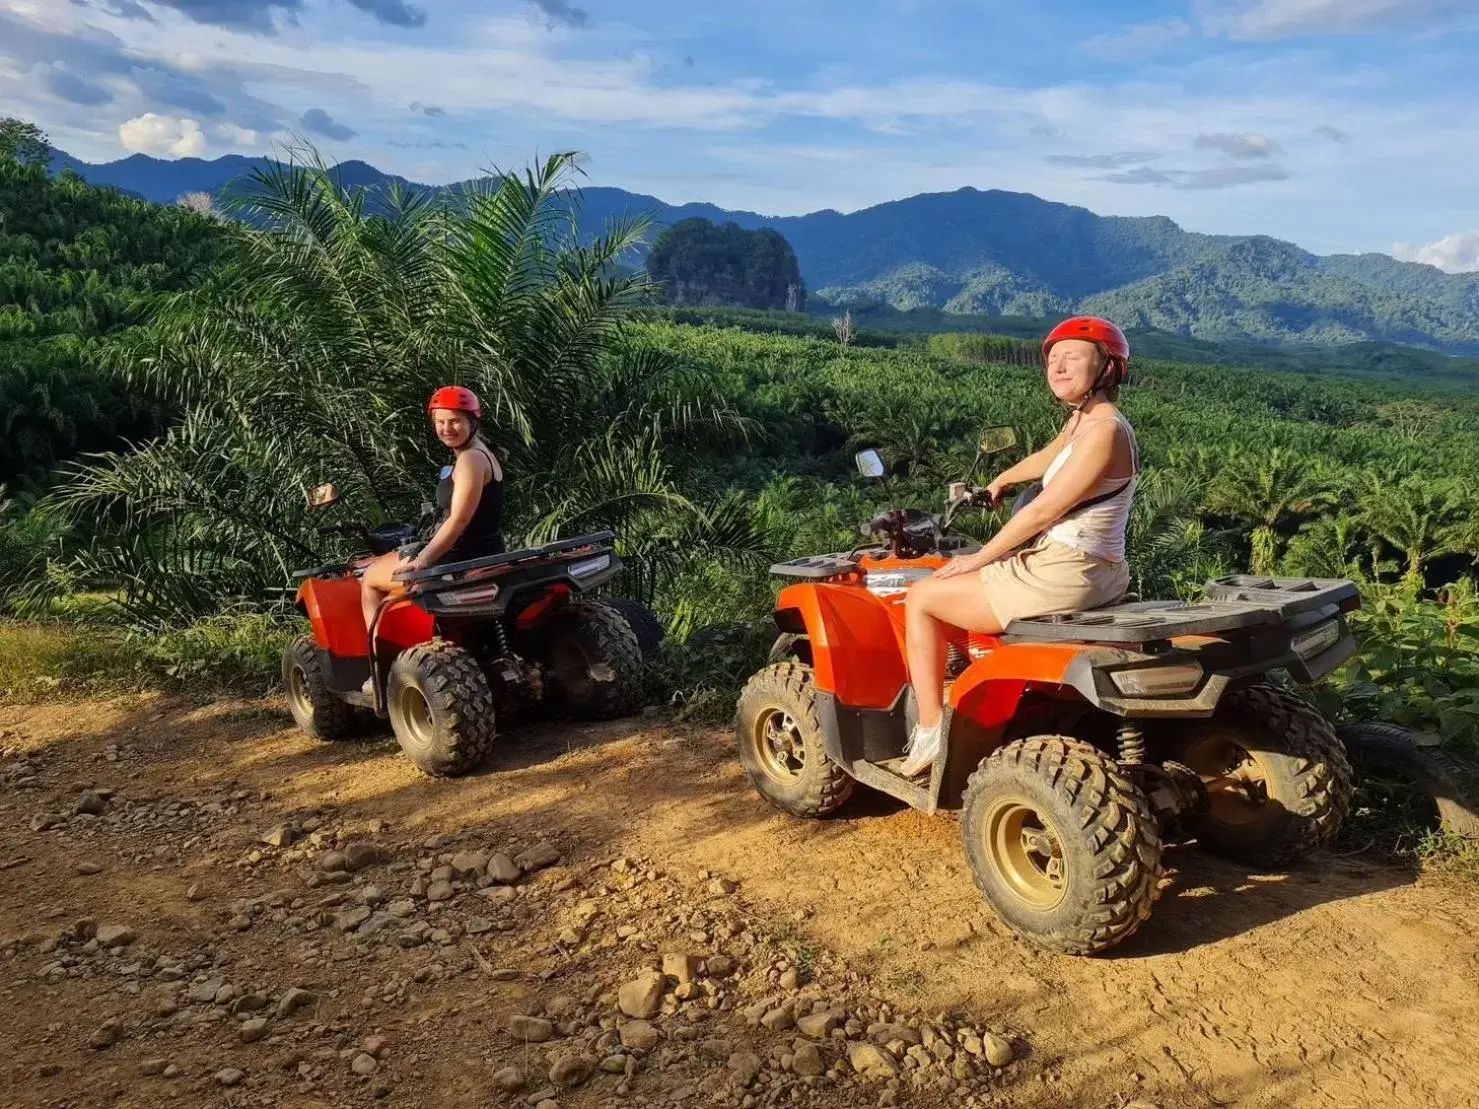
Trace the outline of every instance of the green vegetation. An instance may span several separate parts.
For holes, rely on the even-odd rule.
[[[717,226],[704,218],[683,219],[658,237],[647,260],[647,269],[668,304],[675,306],[725,306],[762,310],[803,311],[806,294],[794,251],[781,235],[770,229],[747,231],[732,222]]]
[[[71,173],[49,180],[44,166],[44,138],[31,126],[0,119],[0,484],[34,491],[47,483],[54,466],[80,452],[111,448],[157,433],[163,426],[167,410],[100,369],[132,329],[145,320],[160,298],[192,286],[222,258],[230,243],[229,232],[217,222],[177,207],[161,207],[88,186]]]
[[[293,569],[351,552],[314,531],[304,491],[331,478],[345,491],[345,514],[373,521],[414,518],[442,460],[421,408],[433,385],[464,382],[483,394],[490,438],[509,448],[511,532],[529,541],[611,527],[630,568],[623,590],[654,600],[672,641],[651,691],[697,719],[723,719],[772,638],[770,561],[852,546],[857,528],[885,499],[937,507],[946,482],[965,470],[981,425],[1013,424],[1025,450],[1046,442],[1063,419],[1042,385],[1034,320],[995,318],[1000,334],[925,326],[938,311],[859,313],[853,344],[840,345],[827,318],[703,307],[654,307],[651,281],[615,266],[648,229],[618,222],[593,242],[578,235],[563,198],[571,163],[564,156],[446,203],[431,194],[346,194],[319,164],[280,166],[257,175],[237,227],[37,174],[15,141],[0,167],[0,233],[10,236],[3,266],[29,276],[6,287],[0,319],[28,321],[33,331],[3,336],[0,393],[28,380],[59,393],[85,378],[109,411],[149,413],[140,444],[124,447],[115,428],[26,449],[26,493],[0,493],[0,605],[16,619],[0,635],[0,687],[8,697],[145,685],[266,687],[291,620],[283,599]],[[1461,387],[1464,367],[1435,360],[1426,380],[1332,362],[1313,375],[1144,357],[1156,339],[1137,335],[1134,383],[1122,402],[1141,435],[1147,469],[1129,535],[1136,595],[1193,597],[1207,578],[1242,569],[1354,578],[1363,585],[1362,656],[1316,693],[1332,717],[1380,717],[1430,732],[1460,753],[1479,755],[1479,399]],[[880,446],[894,469],[889,491],[854,478],[851,456],[862,445]],[[983,537],[1000,519],[981,512],[962,526]]]

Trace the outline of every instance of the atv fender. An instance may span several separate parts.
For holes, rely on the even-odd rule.
[[[342,658],[367,658],[369,651],[364,626],[359,579],[352,577],[310,578],[301,583],[294,604],[309,619],[316,645],[331,655]]]
[[[888,710],[896,701],[908,678],[904,660],[903,607],[852,587],[824,583],[804,583],[781,590],[774,619],[781,631],[803,634],[809,639],[816,687],[819,692],[832,695],[840,703],[856,709]]]

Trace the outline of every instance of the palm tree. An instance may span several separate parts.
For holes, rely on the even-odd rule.
[[[1435,558],[1468,549],[1466,532],[1473,529],[1473,513],[1460,498],[1458,491],[1448,485],[1414,478],[1407,478],[1395,484],[1376,477],[1359,503],[1359,520],[1374,539],[1400,553],[1404,563],[1404,584],[1413,591],[1422,587],[1424,567]]]
[[[322,480],[336,480],[350,514],[373,520],[414,519],[442,458],[426,427],[425,398],[440,383],[464,383],[482,394],[487,437],[510,448],[511,528],[536,539],[610,527],[635,558],[634,573],[650,597],[660,560],[646,533],[680,532],[687,543],[744,544],[727,519],[701,509],[682,488],[683,459],[744,434],[746,426],[703,378],[632,339],[628,321],[649,293],[646,276],[618,268],[647,230],[643,221],[626,221],[583,244],[568,191],[574,155],[558,154],[521,176],[503,175],[451,199],[393,189],[384,194],[343,189],[310,148],[304,161],[272,164],[231,204],[256,230],[239,229],[236,264],[212,286],[176,297],[121,358],[117,369],[134,385],[185,413],[163,437],[134,452],[96,457],[76,473],[64,495],[72,508],[114,522],[113,534],[79,559],[94,577],[121,582],[129,615],[153,623],[197,617],[234,598],[258,600],[327,553],[307,514],[305,490]]]
[[[1254,574],[1266,575],[1274,573],[1279,555],[1280,539],[1326,503],[1332,477],[1322,467],[1310,465],[1305,458],[1286,448],[1275,447],[1262,457],[1241,451],[1230,457],[1210,487],[1207,507],[1212,513],[1233,518],[1251,526],[1251,569]]]
[[[1170,467],[1146,469],[1133,501],[1126,539],[1134,592],[1144,599],[1187,592],[1223,571],[1231,555],[1228,539],[1219,532],[1209,532],[1200,514],[1205,492],[1205,481],[1193,471]]]
[[[1323,518],[1306,523],[1289,543],[1284,563],[1286,570],[1293,574],[1324,578],[1374,579],[1395,568],[1395,564],[1372,557],[1369,574],[1361,556],[1367,544],[1363,541],[1366,534],[1360,520],[1353,515],[1343,514],[1332,518]]]

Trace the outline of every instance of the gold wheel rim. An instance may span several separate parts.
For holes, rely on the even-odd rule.
[[[1009,796],[995,799],[987,810],[981,834],[984,851],[1014,897],[1033,910],[1050,911],[1063,901],[1068,887],[1068,874],[1062,836],[1051,820],[1024,797]]]
[[[430,707],[423,693],[412,684],[401,685],[395,696],[396,731],[404,743],[418,750],[424,750],[430,747],[433,741],[434,729]]]
[[[288,695],[291,709],[302,719],[311,719],[313,715],[313,708],[306,691],[307,675],[302,665],[295,663],[290,668],[288,678]]]
[[[751,747],[757,761],[767,776],[780,782],[793,783],[802,777],[806,770],[806,748],[799,724],[793,714],[779,706],[769,706],[757,714],[749,736]]]
[[[1271,820],[1276,816],[1278,807],[1271,795],[1269,773],[1255,753],[1250,751],[1229,734],[1211,734],[1195,740],[1187,750],[1182,761],[1200,776],[1209,796],[1211,820],[1228,827],[1247,828]]]

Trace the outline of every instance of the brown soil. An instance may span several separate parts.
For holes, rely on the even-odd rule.
[[[124,1105],[522,1106],[542,1076],[515,1097],[492,1086],[493,1072],[511,1063],[544,1074],[546,1053],[510,1040],[506,1019],[568,993],[595,1007],[663,950],[715,954],[733,934],[743,968],[728,989],[739,1006],[777,990],[778,969],[790,964],[824,988],[886,1002],[894,1013],[993,1030],[1016,1045],[1018,1060],[956,1086],[900,1084],[900,1105],[1116,1109],[1138,1102],[1170,1107],[1479,1107],[1479,939],[1473,928],[1479,894],[1361,856],[1320,856],[1289,875],[1256,875],[1187,847],[1172,849],[1173,882],[1140,932],[1106,956],[1084,960],[1042,953],[1011,937],[973,892],[953,817],[925,817],[876,796],[858,796],[832,820],[799,822],[765,807],[740,774],[729,733],[646,721],[605,726],[546,725],[503,740],[487,770],[456,782],[422,778],[387,739],[322,746],[297,733],[278,701],[198,704],[143,696],[115,701],[0,708],[0,1006],[8,1047],[0,1056],[0,1102],[7,1106]],[[366,951],[333,928],[293,932],[291,898],[307,904],[352,886],[315,886],[314,855],[356,836],[385,844],[400,862],[368,877],[402,899],[434,833],[509,853],[547,839],[562,853],[560,864],[527,877],[512,916],[479,941]],[[239,1045],[233,1019],[194,1023],[158,1017],[159,1000],[208,976],[271,995],[300,984],[318,997],[312,1021],[278,1020],[262,1043]],[[777,1102],[655,1063],[633,1077],[624,1105]],[[876,1106],[885,1088],[826,1081],[782,1090],[789,1102]],[[126,950],[82,954],[77,920],[130,926],[139,938]],[[259,842],[272,825],[312,817],[325,844],[278,849]],[[562,1107],[606,1104],[621,1076],[601,1074],[557,1099]],[[387,1041],[373,1078],[351,1075],[348,1061],[371,1034]],[[82,786],[116,790],[102,816],[71,816]],[[106,1019],[118,1017],[121,1041],[100,1050],[87,1043]],[[193,969],[181,984],[160,982],[151,968],[173,960]],[[764,1055],[774,1042],[743,1029],[723,1035]],[[178,1078],[140,1075],[147,1059],[173,1062]],[[215,1074],[228,1066],[243,1071],[241,1084],[223,1088]],[[31,830],[43,812],[67,817],[58,828]],[[495,966],[519,971],[512,982],[489,978]],[[715,875],[736,883],[732,895],[715,890]],[[647,878],[624,880],[626,857]],[[71,971],[52,962],[70,950]]]

